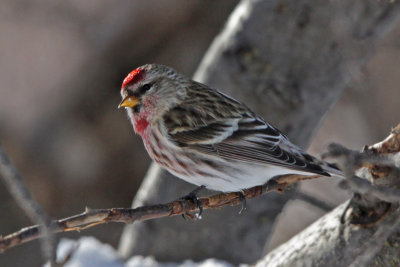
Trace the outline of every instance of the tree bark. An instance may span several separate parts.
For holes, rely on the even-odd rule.
[[[269,253],[269,254],[255,265],[256,267],[269,266],[267,267],[282,266],[328,266],[332,267],[353,266],[400,266],[400,257],[398,245],[400,241],[400,219],[399,221],[400,212],[398,209],[391,212],[389,216],[384,219],[383,223],[373,227],[363,227],[346,223],[341,225],[340,220],[348,203],[346,202],[335,209],[335,210],[324,216],[290,240]],[[372,248],[378,247],[374,254],[368,255],[370,252],[367,248]],[[387,237],[379,242],[375,240],[383,235]],[[367,257],[366,262],[360,263],[362,257]]]
[[[400,266],[400,210],[399,206],[400,198],[399,193],[391,193],[399,187],[400,161],[400,124],[393,130],[391,135],[382,142],[370,147],[361,153],[356,153],[339,147],[339,158],[341,149],[347,156],[342,158],[342,168],[347,178],[345,182],[354,193],[352,200],[341,205],[315,222],[293,238],[269,253],[255,265],[259,267],[266,266],[347,266]],[[353,177],[354,169],[360,168],[357,172],[358,176],[365,179]]]
[[[350,73],[358,72],[374,51],[377,43],[393,25],[398,13],[399,4],[382,1],[349,1],[345,2],[316,0],[289,1],[281,0],[269,1],[243,0],[237,6],[220,35],[215,40],[204,57],[195,75],[194,79],[227,93],[244,102],[270,122],[286,133],[293,142],[303,147],[309,144],[313,133],[328,110],[338,98],[350,79]],[[253,262],[261,256],[263,247],[273,228],[274,220],[291,195],[270,194],[248,203],[247,209],[242,215],[238,215],[238,208],[228,208],[215,212],[205,212],[201,221],[187,221],[177,218],[153,221],[127,226],[121,239],[119,251],[124,258],[134,254],[154,255],[159,260],[178,261],[189,258],[196,260],[212,257],[228,260],[233,263],[246,262]],[[193,187],[175,179],[165,171],[153,164],[150,169],[133,202],[133,206],[156,203],[177,198],[191,191]]]

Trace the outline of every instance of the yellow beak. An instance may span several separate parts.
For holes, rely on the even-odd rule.
[[[124,107],[128,107],[132,108],[136,106],[139,102],[139,98],[132,96],[128,96],[124,98],[119,105],[118,108]]]

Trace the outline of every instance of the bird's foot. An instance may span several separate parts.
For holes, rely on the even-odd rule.
[[[203,210],[203,205],[201,201],[198,197],[197,195],[201,190],[205,188],[205,186],[204,185],[200,186],[195,189],[188,194],[180,198],[182,200],[190,200],[195,204],[196,204],[199,210],[200,211],[193,216],[192,214],[188,213],[186,213],[186,217],[187,216],[192,219],[201,219],[201,217]],[[182,217],[185,219],[185,214],[182,214]]]
[[[246,211],[247,201],[246,203],[246,198],[242,192],[240,191],[238,192],[239,196],[239,200],[241,203],[241,208],[239,212],[240,215],[245,209]]]

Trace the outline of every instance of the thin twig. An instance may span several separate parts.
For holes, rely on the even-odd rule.
[[[301,200],[314,206],[326,212],[330,211],[336,207],[327,202],[311,195],[297,190],[294,194],[294,198]]]
[[[14,198],[20,207],[34,223],[38,224],[36,231],[43,237],[41,247],[43,256],[45,260],[50,262],[53,266],[55,261],[54,244],[54,239],[52,235],[52,229],[49,229],[49,225],[50,219],[40,206],[33,198],[29,191],[25,186],[21,177],[17,170],[13,165],[0,145],[0,174],[10,193]]]
[[[347,178],[340,183],[339,186],[344,189],[349,189],[353,192],[361,194],[369,194],[373,195],[379,199],[386,202],[393,203],[400,202],[400,189],[394,188],[384,186],[374,185],[367,180],[356,176]]]
[[[50,229],[53,233],[57,233],[71,231],[80,231],[98,225],[110,222],[115,222],[130,223],[134,222],[179,215],[198,211],[198,206],[190,200],[185,200],[181,199],[169,203],[139,207],[134,209],[128,208],[94,209],[87,209],[83,213],[62,219],[53,221]],[[4,251],[12,247],[43,237],[43,233],[39,231],[41,229],[37,224],[20,230],[4,237],[0,238],[0,251]],[[217,209],[224,206],[231,205],[231,206],[241,204],[241,197],[240,193],[232,192],[234,193],[222,193],[207,197],[199,198],[203,205],[203,209]],[[284,179],[279,179],[278,181],[272,180],[264,186],[258,186],[244,190],[242,192],[246,199],[251,199],[271,191],[278,190],[291,184],[293,179],[291,178],[289,182]]]
[[[389,136],[383,141],[372,146],[367,147],[365,151],[360,152],[348,149],[341,145],[333,143],[328,146],[328,152],[323,155],[323,158],[335,158],[338,162],[346,178],[341,184],[341,186],[349,189],[354,192],[362,194],[371,194],[383,201],[393,203],[400,202],[400,190],[394,186],[399,185],[400,177],[400,171],[396,163],[393,156],[400,151],[400,124],[394,128]],[[373,174],[373,168],[377,166],[384,166],[385,168],[378,178],[382,176],[387,180],[388,175],[395,176],[394,182],[398,184],[392,184],[392,187],[374,184],[364,178],[360,178],[354,175],[356,169],[363,167],[367,167]],[[375,183],[375,178],[371,180]],[[377,182],[382,179],[376,179]]]

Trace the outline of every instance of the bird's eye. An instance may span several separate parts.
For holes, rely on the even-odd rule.
[[[151,89],[152,85],[153,84],[144,84],[140,89],[140,90],[142,94]]]

